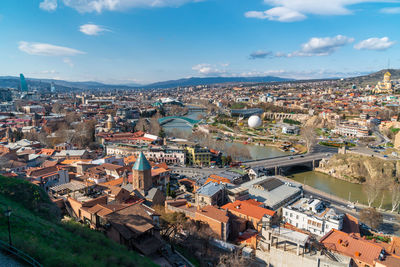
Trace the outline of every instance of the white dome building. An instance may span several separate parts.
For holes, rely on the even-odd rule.
[[[248,119],[248,126],[251,128],[256,128],[260,126],[261,126],[262,122],[259,116],[254,115],[252,116]]]

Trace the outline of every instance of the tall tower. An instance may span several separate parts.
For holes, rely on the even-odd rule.
[[[40,123],[41,117],[42,116],[38,115],[35,111],[33,118],[32,116],[32,126],[38,127]]]
[[[110,114],[108,119],[107,122],[107,129],[110,130],[113,128],[114,128],[114,120],[111,114]]]
[[[24,76],[21,72],[20,77],[20,90],[23,92],[28,92],[28,87]]]
[[[152,187],[151,166],[150,164],[143,153],[144,152],[141,152],[134,165],[132,169],[133,187],[133,188],[138,190],[142,192],[148,191]]]

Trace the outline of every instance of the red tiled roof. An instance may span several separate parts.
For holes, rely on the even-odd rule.
[[[204,216],[208,217],[220,222],[226,223],[229,221],[229,217],[226,212],[226,211],[218,209],[218,208],[208,205],[195,212]]]
[[[244,201],[236,200],[236,201],[232,203],[228,203],[220,208],[234,211],[241,214],[261,220],[264,215],[273,216],[275,215],[275,211],[274,211],[264,208],[250,204]]]
[[[335,251],[343,254],[373,266],[375,261],[377,260],[383,248],[376,243],[372,243],[357,236],[353,234],[348,234],[338,230],[333,229],[325,235],[320,241],[327,249]]]

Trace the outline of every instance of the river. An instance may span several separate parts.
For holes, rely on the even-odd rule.
[[[256,160],[257,159],[270,158],[289,154],[291,153],[282,151],[277,148],[273,147],[266,147],[254,145],[245,145],[241,143],[235,142],[231,143],[229,141],[226,145],[229,147],[231,146],[235,146],[239,149],[248,149],[250,155],[250,159]],[[182,121],[176,120],[167,123],[163,125],[163,129],[168,133],[172,135],[177,132],[182,132],[188,135],[192,134],[192,127],[186,123]],[[190,111],[185,117],[197,120],[199,115],[205,115],[205,113],[200,111]],[[238,157],[238,158],[233,157],[236,160],[243,161],[248,159]]]
[[[363,185],[358,184],[354,184],[343,180],[337,179],[329,175],[313,171],[307,171],[305,172],[301,172],[290,175],[288,177],[298,182],[307,184],[312,187],[333,195],[343,198],[352,202],[358,202],[363,204],[367,204],[367,199],[365,194],[363,190]],[[385,195],[382,207],[386,209],[391,209],[391,198],[389,192],[385,192],[384,196]],[[380,195],[372,206],[378,207],[381,201],[381,197]]]
[[[333,195],[335,195],[348,200],[350,196],[350,201],[364,203],[362,204],[367,204],[367,199],[363,190],[363,185],[350,183],[346,181],[338,179],[322,173],[311,171],[306,171],[304,172],[299,172],[289,176],[292,179],[301,183],[304,183],[312,187]],[[289,154],[288,152],[284,152],[274,147],[264,147],[253,145],[245,145],[241,143],[227,143],[228,146],[234,145],[241,149],[248,149],[251,159],[258,159],[275,157]],[[183,132],[190,135],[192,131],[192,127],[183,122],[175,120],[163,125],[164,130],[169,133]],[[391,209],[391,200],[389,192],[386,192],[382,207],[386,209]],[[186,117],[197,120],[199,115],[204,115],[204,112],[190,111]],[[380,205],[381,197],[378,197],[374,204],[376,207]],[[246,160],[239,158],[235,158],[235,160]]]

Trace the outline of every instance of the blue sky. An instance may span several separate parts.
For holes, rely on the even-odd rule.
[[[400,68],[400,1],[358,0],[126,0],[0,0],[0,75],[17,75],[22,72],[26,77],[62,79],[76,81],[97,81],[113,83],[145,83],[186,77],[229,76],[259,76],[269,75],[298,78],[343,77],[387,68],[389,59],[391,68]]]

